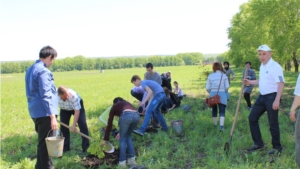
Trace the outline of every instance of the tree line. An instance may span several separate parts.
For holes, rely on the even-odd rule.
[[[198,52],[194,52],[190,53],[180,53],[176,55],[172,56],[162,56],[140,57],[133,58],[131,57],[103,58],[87,58],[81,55],[73,57],[69,57],[62,59],[57,59],[52,65],[49,69],[54,72],[71,71],[76,70],[80,71],[85,70],[89,70],[112,69],[117,69],[139,67],[143,67],[149,62],[150,62],[157,67],[170,66],[193,65],[201,65],[205,60],[203,54]],[[35,61],[23,61],[21,62],[5,62],[1,63],[1,73],[21,73],[26,71]],[[211,60],[211,58],[207,58],[206,60]]]
[[[240,6],[240,12],[233,16],[231,23],[231,27],[228,28],[228,38],[232,41],[228,44],[230,48],[229,52],[224,53],[225,59],[229,61],[233,64],[238,67],[244,66],[245,61],[251,61],[253,67],[258,68],[260,64],[256,50],[261,44],[267,44],[272,49],[272,56],[277,62],[283,66],[286,71],[291,71],[292,66],[297,73],[298,71],[300,56],[300,0],[252,0]]]

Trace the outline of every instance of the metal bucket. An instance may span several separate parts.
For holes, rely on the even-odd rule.
[[[183,121],[181,120],[173,120],[172,122],[171,120],[171,124],[173,131],[177,134],[182,134],[183,132]]]
[[[48,133],[47,137],[45,139],[48,152],[48,155],[51,157],[61,157],[63,153],[64,141],[64,137],[62,135],[61,131],[58,132],[60,132],[60,136],[53,136],[49,137],[49,132],[53,130],[50,130]]]

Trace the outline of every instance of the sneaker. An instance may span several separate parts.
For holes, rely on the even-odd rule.
[[[279,148],[277,149],[273,149],[268,152],[269,155],[278,154],[276,153],[281,153],[282,149],[283,148]]]
[[[264,148],[264,145],[260,146],[256,145],[251,146],[253,147],[248,148],[248,152],[250,152]]]
[[[137,165],[135,158],[136,157],[131,157],[133,158],[129,158],[128,160],[128,164],[131,168],[132,167]]]
[[[127,168],[126,163],[126,161],[121,161],[123,162],[119,162],[118,166],[122,168]]]
[[[224,130],[224,126],[220,126],[220,131],[223,132]]]
[[[133,130],[134,133],[139,135],[142,136],[145,134],[143,133],[138,129],[139,130]]]

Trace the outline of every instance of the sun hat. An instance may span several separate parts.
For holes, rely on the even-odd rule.
[[[264,45],[259,46],[257,50],[257,53],[259,50],[266,51],[271,51],[271,50],[269,46],[264,44]]]

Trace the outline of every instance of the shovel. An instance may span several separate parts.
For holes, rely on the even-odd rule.
[[[224,147],[224,151],[228,152],[230,148],[230,144],[232,140],[233,134],[235,127],[237,119],[240,106],[240,104],[243,93],[244,85],[245,87],[244,83],[242,83],[241,92],[240,90],[239,101],[238,99],[236,110],[234,119],[231,130],[229,140],[225,143]],[[247,79],[248,73],[248,68],[246,68],[245,71],[244,76],[244,80]]]
[[[94,139],[84,134],[77,130],[75,131],[78,135],[79,134],[84,137],[90,140],[94,140]],[[70,129],[72,128],[69,126],[57,119],[57,123],[58,122],[63,126]]]
[[[78,135],[79,134],[84,137],[90,140],[94,141],[96,140],[84,134],[77,130],[75,131]],[[114,146],[109,142],[106,142],[110,145],[111,149],[109,150],[105,150],[106,153],[113,153],[115,150]],[[67,128],[71,129],[71,127],[62,122],[57,119],[58,122],[63,126]]]

